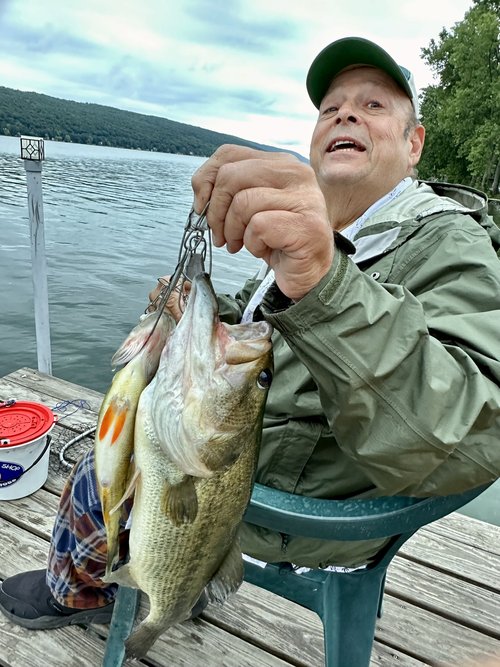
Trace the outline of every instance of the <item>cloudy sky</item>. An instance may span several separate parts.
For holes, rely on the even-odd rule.
[[[445,27],[452,28],[472,5],[472,0],[361,0],[346,2],[335,0],[0,0],[0,85],[78,101],[94,102],[183,122],[308,154],[308,143],[316,112],[306,93],[304,82],[311,61],[326,44],[342,36],[359,35],[376,41],[413,72],[419,89],[433,82],[432,73],[420,58],[420,50]]]

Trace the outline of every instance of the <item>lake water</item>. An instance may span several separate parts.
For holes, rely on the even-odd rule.
[[[53,368],[54,375],[102,391],[108,386],[111,376],[110,359],[115,349],[138,320],[148,303],[147,296],[157,277],[173,271],[185,223],[192,202],[191,175],[205,158],[61,143],[46,141],[42,177]],[[34,332],[33,295],[25,169],[19,154],[19,138],[0,137],[0,223],[2,232],[0,268],[1,340],[0,371],[2,375],[24,365],[37,367]],[[216,289],[234,294],[243,281],[254,272],[260,262],[246,252],[233,256],[215,248],[213,277]]]
[[[148,302],[147,296],[157,277],[173,271],[184,226],[192,202],[191,175],[205,158],[63,143],[46,141],[42,175],[52,352],[53,375],[104,392],[111,379],[110,359],[117,347],[137,321]],[[33,306],[33,294],[25,170],[19,155],[19,138],[0,137],[0,377],[23,366],[37,367]],[[233,294],[256,269],[260,262],[244,251],[234,255],[214,249],[213,280],[217,290]],[[467,513],[500,525],[500,487],[498,483],[467,508]]]

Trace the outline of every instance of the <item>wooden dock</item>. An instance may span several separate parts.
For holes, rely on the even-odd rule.
[[[389,569],[383,616],[378,623],[371,665],[389,667],[417,667],[422,665],[468,667],[494,655],[500,660],[500,528],[456,513],[423,529],[407,543]],[[223,607],[210,606],[200,618],[170,629],[162,636],[143,660],[127,660],[127,667],[146,665],[157,667],[320,667],[323,663],[322,629],[317,615],[245,583]],[[58,405],[59,424],[54,428],[49,477],[44,487],[29,497],[13,501],[0,501],[0,575],[2,579],[22,571],[45,567],[51,530],[61,488],[68,471],[59,461],[58,452],[71,438],[95,425],[102,394],[24,367],[0,379],[0,399],[34,400],[53,408]],[[73,627],[48,631],[28,631],[9,622],[0,613],[0,667],[100,667],[108,628],[101,625],[89,628]],[[74,462],[83,449],[93,445],[89,437],[67,448],[65,457]]]

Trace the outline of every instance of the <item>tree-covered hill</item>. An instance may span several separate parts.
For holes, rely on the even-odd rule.
[[[136,113],[102,105],[65,100],[33,92],[25,92],[0,86],[0,134],[11,136],[27,135],[68,142],[118,147],[203,156],[209,156],[223,143],[232,143],[260,148],[271,148],[233,136],[177,122],[164,118]]]

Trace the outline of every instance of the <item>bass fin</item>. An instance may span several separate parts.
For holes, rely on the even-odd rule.
[[[210,602],[215,602],[222,603],[233,593],[237,591],[243,581],[244,567],[240,545],[238,539],[236,539],[229,550],[216,573],[206,587],[206,592]]]
[[[147,620],[143,621],[126,641],[125,646],[127,656],[139,659],[144,657],[156,640],[165,629],[165,627],[148,623]]]
[[[111,508],[109,514],[111,515],[117,511],[124,503],[134,492],[139,479],[140,473],[140,469],[136,467],[136,468],[125,491],[123,495],[115,506]]]
[[[209,471],[214,472],[224,471],[233,465],[237,461],[244,449],[248,441],[244,433],[237,441],[230,439],[223,435],[212,438],[203,445],[199,451],[199,458],[201,462]]]
[[[116,583],[123,586],[134,588],[140,588],[134,578],[130,570],[130,567],[128,563],[126,563],[118,569],[108,573],[108,572],[102,577],[102,581],[108,584],[112,583]]]
[[[165,513],[174,525],[178,527],[184,524],[193,523],[196,518],[198,511],[198,500],[194,483],[193,477],[184,475],[181,481],[173,485],[167,482],[165,484],[163,502]]]

